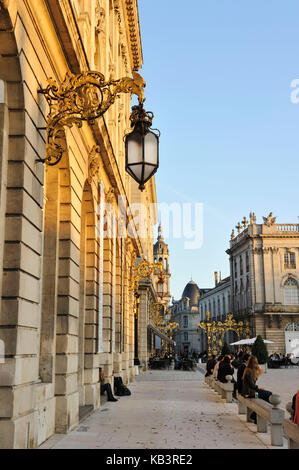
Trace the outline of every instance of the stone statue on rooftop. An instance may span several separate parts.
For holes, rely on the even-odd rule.
[[[269,212],[271,213],[267,216],[269,217],[263,217],[264,223],[265,225],[269,227],[273,225],[274,225],[275,221],[276,221],[276,217],[272,217],[272,212]]]

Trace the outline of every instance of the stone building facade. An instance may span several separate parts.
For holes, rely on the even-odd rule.
[[[248,223],[246,218],[236,226],[238,234],[233,231],[231,236],[230,247],[227,251],[230,258],[232,313],[236,319],[245,319],[250,321],[252,336],[260,335],[264,338],[275,342],[268,345],[268,351],[286,353],[292,352],[299,357],[299,224],[277,223],[271,212],[268,217],[263,217],[263,223],[257,223],[255,214],[251,212]]]
[[[209,289],[200,289],[192,279],[185,287],[181,299],[177,301],[173,300],[171,308],[173,321],[179,323],[179,329],[174,331],[175,352],[180,355],[192,355],[192,353],[201,353],[200,336],[197,324],[200,320],[199,299],[209,291]]]
[[[153,244],[152,225],[157,222],[155,214],[149,222],[147,235],[141,238],[133,221],[129,236],[107,236],[104,204],[109,203],[119,213],[119,196],[123,197],[126,206],[141,201],[147,206],[156,202],[155,183],[151,178],[142,194],[125,171],[124,134],[129,125],[131,94],[123,94],[96,123],[83,123],[82,127],[66,128],[62,140],[63,157],[57,166],[47,166],[39,160],[45,159],[48,105],[43,95],[37,92],[47,86],[50,77],[61,83],[68,72],[75,74],[89,70],[99,70],[106,78],[116,79],[128,76],[141,68],[142,59],[137,0],[0,0],[0,299],[0,339],[5,351],[4,361],[0,363],[0,448],[33,448],[39,445],[54,433],[63,433],[73,428],[86,408],[95,409],[100,406],[99,368],[103,368],[108,381],[112,383],[113,375],[121,375],[125,383],[133,379],[135,350],[134,294],[130,288],[130,276],[136,259],[143,258],[153,261]],[[150,301],[155,300],[155,292],[150,281],[141,295],[139,318],[139,355],[147,354],[147,318]]]
[[[220,276],[218,281],[218,273],[215,271],[215,287],[209,290],[198,298],[199,316],[199,321],[202,322],[206,320],[206,313],[210,312],[211,321],[225,321],[227,314],[231,313],[231,281],[229,276],[222,280],[221,281]],[[200,353],[207,351],[207,340],[205,332],[201,329],[199,329],[200,343]],[[232,331],[225,334],[223,340],[229,343],[237,339]]]

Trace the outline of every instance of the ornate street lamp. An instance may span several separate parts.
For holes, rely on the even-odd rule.
[[[133,78],[129,77],[124,77],[117,80],[110,80],[106,81],[104,75],[96,71],[87,71],[75,75],[67,72],[64,81],[59,85],[52,77],[48,81],[48,86],[44,89],[38,90],[38,92],[44,95],[49,105],[49,112],[47,119],[46,128],[39,128],[47,130],[46,153],[45,159],[41,161],[51,166],[57,165],[60,161],[63,155],[63,148],[59,140],[64,134],[65,127],[71,128],[74,124],[81,128],[84,120],[93,125],[98,118],[104,115],[110,107],[122,93],[134,94],[138,96],[139,104],[137,107],[142,109],[142,104],[145,100],[144,95],[144,91],[145,83],[141,75],[133,71]],[[146,161],[151,161],[148,160],[152,154],[150,141],[151,135],[146,138]],[[134,110],[131,117],[132,125],[137,125],[138,118]],[[147,122],[151,122],[153,117],[152,113],[148,113]],[[147,169],[145,169],[144,175],[149,179]]]
[[[160,131],[151,129],[152,121],[154,116],[152,112],[145,111],[142,102],[137,106],[132,107],[132,113],[130,117],[131,125],[134,130],[125,136],[126,158],[126,170],[130,175],[139,185],[139,189],[143,192],[145,183],[155,174],[159,166],[159,141]],[[153,132],[154,130],[158,133]]]

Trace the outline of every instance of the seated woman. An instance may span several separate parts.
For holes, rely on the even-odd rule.
[[[220,364],[223,359],[223,357],[221,354],[217,359],[217,361],[213,369],[213,375],[214,379],[217,379],[218,373],[218,369]]]
[[[103,370],[101,368],[100,371],[100,383],[101,381],[100,392],[102,396],[105,392],[106,391],[107,393],[108,401],[114,402],[119,401],[113,395],[112,391],[111,386],[109,383],[105,383],[105,379]]]
[[[232,366],[231,365],[231,359],[229,356],[225,356],[222,362],[220,362],[218,370],[217,378],[220,382],[225,383],[227,383],[226,376],[229,375],[233,376],[234,372],[234,370]]]
[[[256,382],[259,377],[263,371],[259,366],[257,358],[255,356],[251,355],[248,361],[248,364],[244,371],[242,379],[243,382],[242,393],[243,396],[249,398],[255,398],[256,392],[259,398],[268,402],[272,392],[263,389],[257,386]],[[256,414],[257,413],[253,412],[250,417],[256,424]]]

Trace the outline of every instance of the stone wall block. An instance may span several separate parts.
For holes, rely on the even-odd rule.
[[[96,384],[91,384],[85,385],[85,401],[86,405],[93,405],[96,410],[100,407],[100,384],[98,383],[94,383]]]
[[[77,372],[78,368],[78,358],[77,354],[60,354],[56,355],[56,374],[69,374]]]
[[[56,376],[55,385],[55,394],[58,395],[68,395],[77,392],[78,387],[77,380],[77,375],[75,372],[74,374],[64,375],[58,375]]]
[[[56,418],[55,423],[56,421],[55,431],[58,433],[65,433],[73,428],[78,422],[79,416],[78,417],[79,407],[79,395],[76,391],[75,393],[65,396],[56,396]]]
[[[73,298],[66,295],[60,295],[57,300],[57,310],[58,314],[65,315],[70,315],[77,318],[79,317],[79,304],[78,300]]]
[[[64,353],[69,354],[74,354],[78,353],[78,337],[72,335],[66,334],[62,335],[57,335],[56,338],[56,352],[57,354]]]
[[[38,357],[18,357],[16,358],[6,358],[4,364],[1,364],[0,386],[8,386],[25,384],[34,382],[38,380]]]
[[[2,80],[10,82],[13,81],[21,81],[22,78],[20,69],[19,58],[16,56],[8,56],[4,57],[0,56],[0,64],[1,76]]]
[[[78,323],[78,319],[68,315],[58,315],[57,318],[57,334],[60,335],[69,333],[71,335],[78,335],[78,327],[79,329]]]

